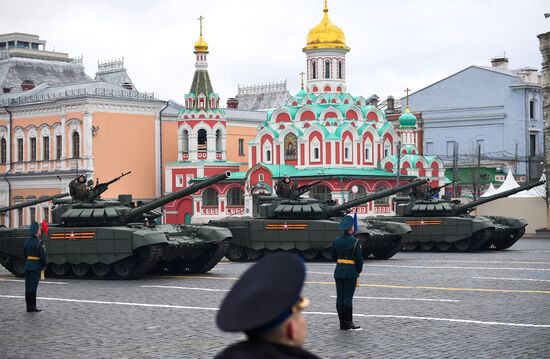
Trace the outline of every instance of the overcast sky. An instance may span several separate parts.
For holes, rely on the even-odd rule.
[[[36,34],[47,41],[46,49],[67,52],[72,57],[83,55],[86,73],[93,78],[97,69],[97,61],[124,57],[125,66],[138,90],[152,92],[159,98],[176,100],[181,103],[189,90],[194,71],[193,43],[199,38],[199,15],[204,16],[204,38],[209,44],[209,71],[215,92],[220,94],[224,106],[227,97],[236,96],[238,84],[244,85],[287,80],[289,91],[293,94],[299,90],[299,73],[305,70],[305,55],[302,51],[308,31],[322,19],[323,0],[203,0],[199,1],[175,0],[110,0],[78,1],[0,0],[0,33],[20,32]],[[345,32],[347,43],[352,49],[347,55],[347,90],[354,95],[368,96],[374,93],[384,99],[390,94],[402,98],[406,86],[415,91],[471,65],[490,65],[490,58],[505,53],[510,58],[510,68],[533,67],[540,69],[542,60],[536,35],[550,30],[550,19],[545,19],[543,14],[550,11],[550,0],[329,0],[329,18]]]

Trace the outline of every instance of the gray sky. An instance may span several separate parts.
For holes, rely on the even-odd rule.
[[[190,86],[194,70],[193,44],[199,37],[198,16],[205,16],[204,36],[209,45],[209,72],[215,91],[220,94],[224,106],[226,98],[237,94],[237,85],[287,80],[291,94],[299,90],[299,72],[305,70],[305,55],[302,51],[308,31],[322,19],[323,0],[204,0],[200,1],[178,0],[110,0],[78,1],[0,0],[0,33],[21,32],[36,34],[47,41],[46,49],[67,52],[73,57],[83,55],[86,72],[94,78],[98,61],[124,57],[127,70],[138,90],[152,92],[158,97],[182,102]],[[391,95],[402,97],[407,86],[415,91],[471,65],[490,65],[490,58],[505,53],[510,58],[510,68],[533,67],[540,69],[542,60],[536,35],[550,30],[550,19],[545,19],[543,14],[550,11],[550,0],[329,0],[330,19],[344,31],[350,51],[347,55],[347,88],[352,94],[367,96],[375,93],[382,98]]]

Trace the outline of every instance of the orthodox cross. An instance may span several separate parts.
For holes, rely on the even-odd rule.
[[[405,93],[406,91],[406,106],[408,109],[409,105],[409,98],[408,100],[409,93],[411,90],[411,89],[407,87],[404,91]]]
[[[205,18],[201,15],[198,19],[200,23],[200,36],[202,36],[202,20]]]
[[[304,89],[304,74],[305,74],[303,71],[298,74],[301,76],[301,89]]]

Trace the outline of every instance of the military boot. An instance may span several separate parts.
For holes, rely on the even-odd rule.
[[[354,324],[352,318],[353,314],[353,310],[352,306],[346,306],[345,309],[348,330],[361,330],[363,329],[359,326]]]
[[[340,325],[340,329],[343,330],[347,330],[347,323],[346,318],[344,314],[344,309],[343,305],[337,305],[336,307],[339,319]]]
[[[37,308],[36,303],[36,293],[32,293],[31,296],[31,301],[32,311],[35,312],[41,312],[42,310]]]
[[[25,292],[26,312],[33,312],[33,310],[31,302],[31,293],[29,292]]]

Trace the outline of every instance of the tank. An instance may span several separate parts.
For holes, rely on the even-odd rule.
[[[404,249],[410,251],[415,250],[430,251],[434,250],[467,252],[490,248],[502,249],[510,247],[523,235],[527,224],[526,220],[507,217],[485,216],[476,217],[468,214],[477,206],[541,185],[545,181],[540,181],[528,184],[491,196],[486,197],[464,204],[457,200],[452,201],[429,198],[442,187],[417,191],[409,198],[397,198],[396,216],[383,218],[387,221],[410,224],[412,232],[405,237]]]
[[[118,201],[101,199],[100,195],[114,182],[126,175],[124,174],[106,183],[100,183],[91,188],[83,200],[56,198],[40,199],[44,201],[53,199],[52,223],[48,225],[48,235],[43,234],[47,257],[46,276],[58,277],[129,279],[138,278],[151,271],[172,272],[201,273],[208,271],[216,265],[223,256],[225,243],[231,238],[231,233],[228,229],[214,227],[177,224],[156,224],[156,220],[161,216],[161,212],[155,209],[174,200],[184,197],[230,176],[230,172],[225,172],[196,183],[187,187],[137,207],[133,205],[131,195],[120,195]],[[24,272],[23,242],[28,238],[28,227],[13,228],[0,228],[0,264],[17,276],[22,276]],[[34,205],[37,201],[33,201],[3,208],[9,210]]]
[[[340,218],[352,208],[426,183],[430,180],[417,180],[411,183],[369,195],[337,205],[332,205],[313,199],[299,197],[321,181],[317,181],[292,190],[287,199],[276,196],[259,196],[258,213],[255,217],[229,217],[219,220],[212,220],[208,224],[231,229],[233,238],[225,253],[226,257],[233,261],[254,260],[273,251],[290,251],[302,255],[306,260],[331,259],[332,241],[343,233],[338,229]],[[359,225],[355,235],[361,242],[364,258],[389,259],[402,247],[402,237],[412,230],[407,224],[371,220]]]

